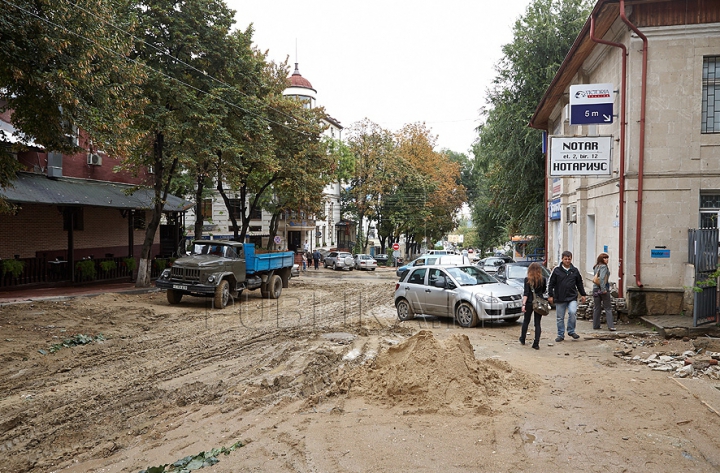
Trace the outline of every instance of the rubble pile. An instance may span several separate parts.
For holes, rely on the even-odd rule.
[[[720,380],[720,365],[717,364],[720,359],[720,352],[713,352],[707,351],[702,354],[702,349],[695,351],[689,350],[680,354],[674,353],[654,353],[645,358],[638,355],[632,355],[633,347],[624,343],[624,347],[613,354],[618,357],[630,363],[637,364],[645,364],[651,369],[656,371],[673,372],[673,376],[678,378],[695,377],[701,377],[705,376],[711,379]]]

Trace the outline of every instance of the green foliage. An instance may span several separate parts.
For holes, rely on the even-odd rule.
[[[135,258],[133,257],[128,257],[123,259],[123,261],[128,270],[128,272],[132,273],[136,268],[137,266],[137,262]]]
[[[482,248],[489,248],[508,239],[515,234],[544,236],[544,209],[545,157],[541,151],[541,132],[527,126],[539,102],[587,18],[589,7],[587,0],[534,0],[528,7],[524,16],[515,22],[513,42],[502,47],[504,55],[497,66],[497,75],[488,96],[488,107],[484,112],[484,122],[478,129],[478,138],[473,148],[474,157],[474,180],[477,184],[473,205],[473,221],[479,233]]]
[[[164,258],[156,258],[154,261],[155,268],[159,271],[162,272],[167,266],[168,260]]]
[[[2,274],[3,278],[8,272],[15,278],[19,277],[22,273],[24,269],[25,263],[21,261],[14,259],[6,259],[2,261]]]
[[[95,337],[82,334],[78,334],[68,339],[63,340],[63,342],[51,345],[49,349],[50,353],[54,353],[58,351],[63,348],[69,348],[81,345],[85,345],[94,342],[107,340],[101,333]]]
[[[101,261],[99,264],[100,268],[105,272],[108,272],[116,269],[117,265],[115,261],[113,260],[104,260],[106,261]]]
[[[85,259],[77,262],[75,267],[77,271],[81,274],[81,278],[85,280],[91,280],[95,279],[97,274],[96,271],[95,261],[92,259]]]
[[[185,473],[203,468],[207,466],[211,466],[219,462],[218,455],[228,455],[235,450],[244,446],[243,442],[239,441],[228,447],[215,448],[209,451],[201,452],[196,455],[191,455],[183,458],[171,464],[167,464],[148,468],[138,473]]]
[[[720,276],[720,266],[719,266],[714,272],[710,274],[704,279],[696,282],[692,288],[694,292],[698,293],[702,292],[704,288],[711,287],[716,287],[718,279]]]

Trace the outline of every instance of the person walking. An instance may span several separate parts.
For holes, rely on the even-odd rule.
[[[611,299],[609,289],[609,278],[610,272],[608,267],[609,255],[606,253],[600,253],[597,258],[595,266],[593,267],[594,271],[593,290],[592,294],[594,303],[593,310],[593,329],[601,329],[601,305],[605,310],[607,326],[610,331],[616,331],[614,323],[611,305]]]
[[[318,250],[316,249],[313,253],[312,255],[314,267],[314,268],[316,271],[319,267],[320,256],[321,256]]]
[[[536,293],[540,298],[545,292],[548,283],[542,273],[542,269],[539,263],[533,261],[528,268],[527,276],[524,280],[524,290],[522,310],[524,317],[520,336],[519,340],[522,345],[525,345],[526,337],[531,317],[531,313],[534,318],[534,341],[532,347],[534,349],[539,350],[539,343],[541,332],[541,325],[542,315],[533,310],[533,300]]]
[[[305,252],[303,252],[302,255],[302,272],[305,273],[307,269],[308,260],[307,256]]]
[[[580,336],[575,332],[577,319],[576,318],[578,302],[578,292],[581,296],[581,302],[585,303],[586,293],[583,284],[582,276],[576,267],[572,266],[572,254],[569,250],[562,253],[562,263],[552,271],[548,285],[548,300],[551,304],[555,303],[556,307],[557,336],[555,342],[563,342],[565,335],[565,313],[568,312],[567,329],[568,335],[577,340]]]

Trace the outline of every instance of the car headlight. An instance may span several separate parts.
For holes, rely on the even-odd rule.
[[[210,275],[207,279],[208,284],[209,283],[213,283],[215,281],[215,277],[214,275]]]
[[[493,296],[481,294],[475,294],[475,298],[479,301],[481,302],[492,303],[499,303],[500,301],[499,299]]]
[[[168,279],[170,278],[171,270],[169,269],[164,269],[161,274],[160,277],[162,279]]]

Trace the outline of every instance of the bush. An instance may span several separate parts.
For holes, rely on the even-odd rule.
[[[81,279],[87,279],[91,280],[96,278],[96,274],[95,261],[91,259],[85,259],[77,262],[75,267],[78,272],[81,273]]]
[[[128,257],[123,259],[123,261],[128,270],[128,272],[133,273],[136,268],[137,264],[136,259],[132,257]]]
[[[4,277],[6,273],[10,273],[15,278],[19,277],[23,272],[25,263],[21,261],[14,259],[7,259],[2,261],[2,276]]]
[[[108,272],[116,269],[117,265],[115,261],[113,260],[105,260],[107,261],[102,261],[99,263],[100,267],[104,272]]]

